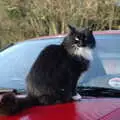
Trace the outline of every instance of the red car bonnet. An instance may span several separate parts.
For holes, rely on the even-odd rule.
[[[48,106],[41,106],[33,107],[29,109],[25,110],[22,112],[14,116],[0,116],[0,120],[119,120],[120,116],[120,99],[110,98],[111,99],[105,98],[87,98],[89,99],[84,99],[79,102],[74,102],[65,104],[61,104]]]

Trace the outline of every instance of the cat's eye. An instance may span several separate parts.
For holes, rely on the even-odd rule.
[[[79,41],[79,38],[77,37],[74,38],[76,39],[74,40]]]

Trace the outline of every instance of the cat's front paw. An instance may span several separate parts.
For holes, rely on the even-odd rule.
[[[82,99],[81,95],[78,93],[75,94],[77,95],[72,96],[72,99],[76,101],[78,101]]]
[[[17,100],[14,93],[7,93],[3,94],[3,95],[0,101],[0,114],[11,115],[15,113],[17,106]]]

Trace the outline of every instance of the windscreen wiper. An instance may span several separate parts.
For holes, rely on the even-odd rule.
[[[12,92],[18,95],[19,94],[24,94],[26,92],[22,89],[18,89],[20,90],[9,88],[0,88],[0,94]]]
[[[81,86],[77,88],[78,93],[83,96],[87,96],[100,97],[116,97],[120,98],[120,90],[116,89],[109,88],[95,87],[85,87]]]
[[[101,97],[115,97],[120,98],[120,90],[116,89],[109,88],[95,87],[85,87],[81,86],[77,88],[78,93],[82,96],[86,96]],[[25,92],[25,90],[20,89],[20,90],[8,88],[0,88],[0,94],[11,92],[12,92],[18,95],[20,94],[24,94]]]
[[[17,92],[17,90],[16,89],[6,88],[0,88],[0,94],[11,92],[12,92],[16,94]]]

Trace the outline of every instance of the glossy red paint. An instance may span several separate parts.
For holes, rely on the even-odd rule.
[[[120,34],[120,30],[109,30],[107,31],[94,31],[93,33],[96,35],[101,34],[99,35],[106,34]]]
[[[120,34],[120,30],[110,30],[106,31],[94,31],[93,33],[94,35],[98,35],[107,34],[105,35],[110,34]],[[51,38],[55,38],[58,37],[56,38],[61,37],[63,37],[67,34],[60,34],[56,35],[52,35],[48,36],[43,36],[36,38],[32,38],[28,40],[30,40],[43,39]]]
[[[120,99],[110,98],[90,98],[86,99],[83,99],[79,102],[74,102],[70,103],[47,106],[41,107],[43,106],[39,106],[28,109],[20,113],[15,116],[2,116],[1,115],[0,120],[120,120]]]

